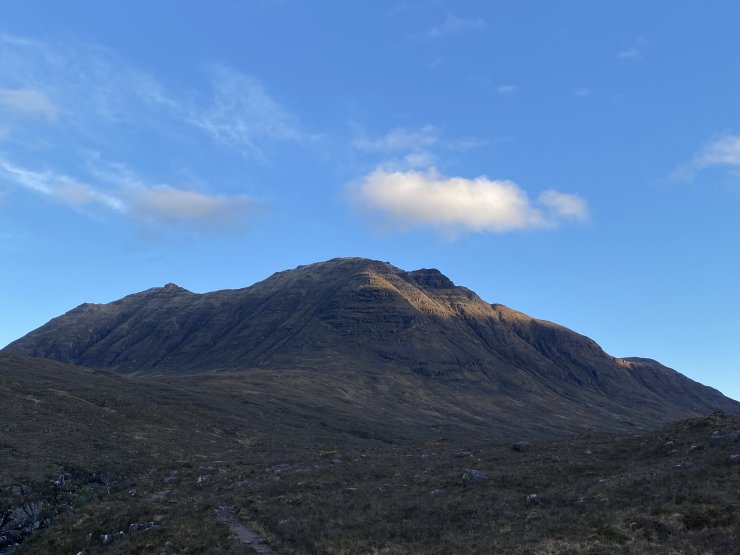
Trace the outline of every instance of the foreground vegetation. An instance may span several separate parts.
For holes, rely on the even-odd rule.
[[[398,429],[372,435],[341,419],[329,428],[320,414],[273,399],[256,399],[244,404],[244,392],[228,395],[226,388],[128,382],[116,376],[84,369],[68,369],[50,362],[24,363],[23,371],[0,373],[0,394],[14,402],[1,405],[0,437],[0,553],[140,553],[252,553],[252,546],[238,542],[234,522],[221,517],[227,510],[240,525],[258,533],[279,554],[590,553],[723,554],[736,552],[740,541],[740,462],[732,457],[740,452],[740,417],[721,414],[680,422],[655,432],[621,436],[593,431],[512,449],[512,445],[469,435],[398,438]]]
[[[256,530],[280,553],[718,553],[732,553],[740,541],[740,466],[729,461],[740,444],[721,444],[711,439],[740,429],[739,418],[718,415],[677,424],[661,432],[639,437],[621,438],[594,433],[536,446],[520,453],[507,446],[479,446],[463,452],[453,441],[441,441],[415,447],[391,447],[339,452],[331,444],[316,452],[271,459],[170,465],[134,476],[109,479],[70,473],[67,484],[24,483],[24,500],[43,500],[54,522],[28,537],[16,553],[248,553],[249,547],[238,544],[225,525],[217,523],[215,510],[226,505],[235,508],[244,524]],[[487,478],[471,482],[469,468],[479,470]],[[105,534],[113,536],[110,543],[104,544]]]

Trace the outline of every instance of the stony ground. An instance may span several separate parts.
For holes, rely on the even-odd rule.
[[[649,435],[620,437],[592,432],[536,445],[462,444],[451,438],[411,445],[322,445],[278,452],[246,450],[242,459],[172,462],[129,475],[97,475],[62,467],[42,480],[18,480],[3,487],[1,497],[4,514],[0,538],[24,536],[16,554],[41,553],[279,553],[376,554],[437,553],[595,553],[735,554],[740,543],[740,456],[740,418],[717,415],[676,424]]]

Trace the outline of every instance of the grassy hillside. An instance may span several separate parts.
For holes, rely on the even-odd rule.
[[[475,433],[420,433],[411,420],[399,419],[384,427],[378,416],[342,408],[337,398],[324,406],[305,400],[312,392],[272,384],[271,394],[263,389],[271,381],[286,383],[272,374],[248,383],[231,376],[132,378],[41,360],[2,355],[0,359],[0,394],[11,400],[0,407],[0,520],[0,539],[18,531],[23,541],[16,553],[250,553],[250,546],[239,543],[221,516],[228,509],[236,522],[255,530],[282,555],[300,553],[731,553],[740,540],[740,465],[729,458],[740,451],[740,418],[720,414],[675,424],[659,431],[634,436],[587,432],[535,444],[523,452]],[[37,530],[7,529],[14,516],[27,509],[38,524]],[[470,470],[482,471],[487,479],[476,482]]]

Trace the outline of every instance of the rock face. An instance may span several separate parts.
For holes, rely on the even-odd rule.
[[[646,426],[718,410],[740,413],[740,404],[650,359],[619,359],[606,354],[593,340],[556,324],[538,320],[498,304],[485,303],[472,291],[455,285],[436,269],[405,271],[384,262],[346,257],[282,272],[244,289],[195,294],[172,284],[134,294],[108,304],[84,304],[55,319],[5,348],[10,352],[127,373],[150,374],[299,368],[326,374],[356,375],[358,380],[381,382],[391,378],[414,388],[420,384],[442,396],[447,391],[465,391],[477,418],[519,415],[579,429],[587,423],[613,429]]]
[[[6,512],[0,511],[0,553],[3,553],[5,549],[21,543],[23,539],[46,524],[41,518],[43,507],[43,503],[39,501],[30,501]]]

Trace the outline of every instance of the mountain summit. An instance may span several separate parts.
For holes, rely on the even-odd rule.
[[[327,377],[353,381],[366,393],[379,399],[389,390],[405,390],[403,402],[416,406],[455,405],[470,421],[482,423],[532,417],[544,427],[581,428],[587,425],[616,429],[653,426],[666,421],[719,410],[740,413],[740,404],[654,361],[640,358],[618,359],[607,354],[592,340],[557,324],[535,319],[500,304],[488,304],[472,291],[456,285],[436,269],[404,271],[388,263],[358,258],[341,258],[280,272],[248,288],[195,294],[173,284],[136,293],[109,304],[83,304],[7,346],[6,351],[124,373],[159,374],[263,370],[306,370],[323,379]]]

